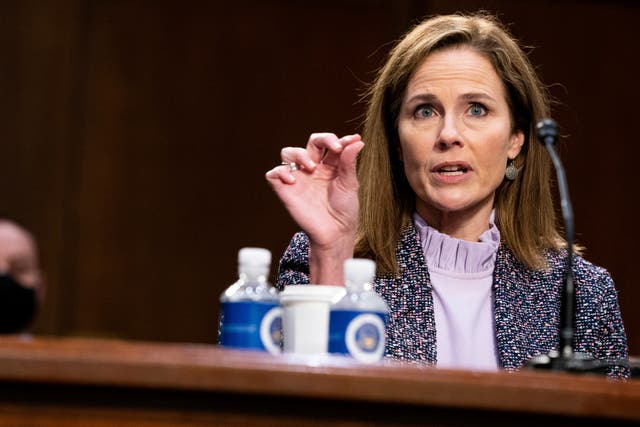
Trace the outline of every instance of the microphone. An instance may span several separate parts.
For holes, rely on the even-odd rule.
[[[568,186],[564,169],[559,157],[554,147],[558,136],[558,126],[556,122],[548,117],[536,123],[536,132],[540,142],[544,144],[550,156],[555,169],[560,196],[561,209],[564,223],[567,246],[566,266],[561,297],[559,347],[559,351],[554,350],[547,354],[536,356],[526,362],[525,366],[536,369],[577,372],[596,372],[606,374],[607,368],[614,366],[630,366],[626,360],[596,360],[583,353],[573,351],[573,343],[575,332],[575,312],[576,302],[574,282],[573,263],[574,218],[572,205],[570,201]]]

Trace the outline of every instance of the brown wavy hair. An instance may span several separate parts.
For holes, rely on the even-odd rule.
[[[543,254],[546,249],[557,249],[565,244],[559,232],[551,190],[551,163],[543,145],[539,143],[535,134],[535,123],[549,114],[549,96],[527,56],[516,40],[496,18],[485,13],[469,15],[458,14],[432,17],[417,25],[404,36],[390,52],[386,62],[367,92],[368,106],[364,122],[363,137],[365,145],[358,162],[360,210],[355,255],[375,259],[380,273],[397,274],[396,246],[406,225],[415,209],[415,194],[407,180],[397,151],[398,141],[397,120],[406,87],[415,69],[433,52],[459,46],[469,47],[488,58],[505,86],[513,130],[523,131],[525,138],[523,148],[514,161],[520,173],[514,181],[504,180],[495,192],[496,223],[503,241],[520,261],[531,268],[540,269],[546,267]]]

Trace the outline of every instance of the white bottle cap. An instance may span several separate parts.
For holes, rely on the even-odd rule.
[[[348,284],[361,285],[367,283],[371,283],[374,281],[376,268],[375,262],[369,259],[359,258],[354,258],[345,260],[344,267],[345,283]]]
[[[271,253],[268,249],[253,247],[247,247],[240,249],[238,255],[238,263],[241,264],[264,265],[270,265],[271,261]]]
[[[263,248],[245,247],[238,252],[238,260],[239,272],[240,274],[259,275],[266,275],[268,274],[271,261],[271,252],[268,250]]]

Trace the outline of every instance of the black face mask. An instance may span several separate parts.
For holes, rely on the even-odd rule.
[[[6,274],[0,274],[0,334],[7,334],[20,332],[24,330],[32,320],[35,314],[37,306],[35,289],[24,287],[11,276]]]

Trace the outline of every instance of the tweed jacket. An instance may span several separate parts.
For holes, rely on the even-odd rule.
[[[503,242],[498,248],[493,277],[494,317],[499,365],[505,370],[516,370],[534,356],[548,353],[559,346],[560,299],[566,251],[549,251],[546,256],[549,267],[546,271],[532,270],[519,261]],[[396,250],[400,274],[396,276],[377,276],[374,285],[376,292],[384,298],[390,309],[387,326],[386,357],[434,365],[437,361],[436,331],[432,290],[428,267],[429,260],[425,260],[417,231],[412,222],[404,230]],[[574,349],[601,360],[627,358],[629,353],[614,283],[607,271],[590,263],[577,255],[574,260],[576,299],[576,324]],[[309,284],[309,240],[305,233],[296,233],[281,259],[276,286],[281,290],[287,284]],[[628,372],[614,368],[609,374],[627,376]]]

